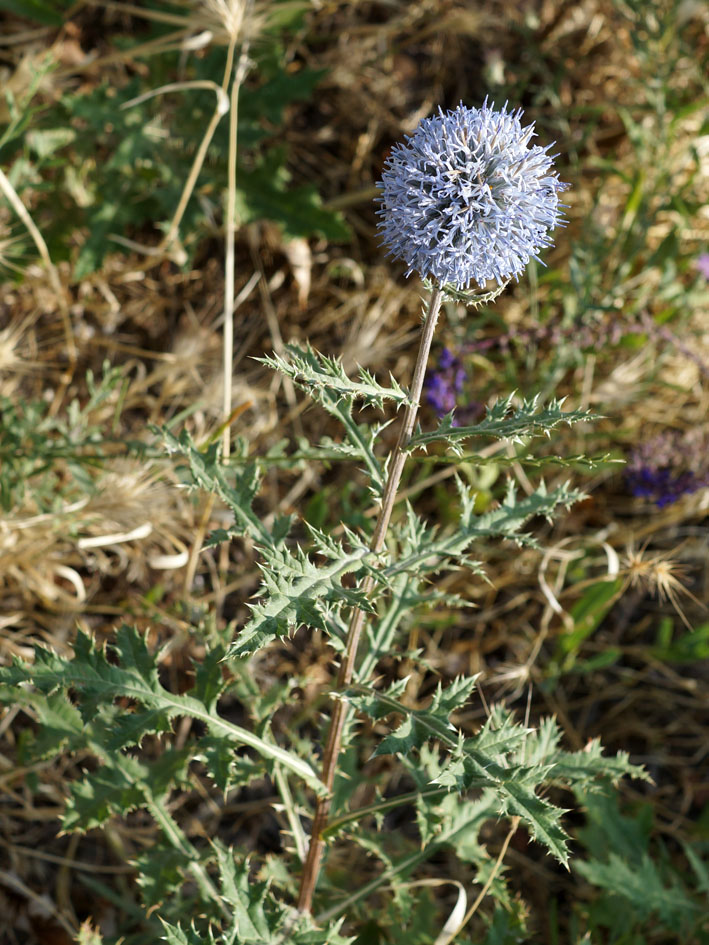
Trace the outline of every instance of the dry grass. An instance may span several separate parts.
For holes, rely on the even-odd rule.
[[[423,0],[413,3],[341,4],[314,3],[307,33],[294,39],[290,55],[328,72],[312,101],[291,110],[286,140],[295,181],[314,181],[327,201],[343,208],[355,235],[350,245],[285,246],[272,226],[251,226],[237,237],[236,296],[262,271],[237,310],[232,404],[241,409],[232,429],[258,452],[282,438],[322,432],[323,418],[299,395],[292,402],[279,381],[251,359],[283,341],[307,338],[321,350],[406,381],[410,370],[420,309],[418,288],[381,261],[370,190],[390,145],[440,102],[478,101],[492,79],[526,90],[527,113],[579,163],[569,201],[569,228],[547,260],[554,270],[569,267],[569,246],[590,222],[611,230],[627,213],[628,181],[616,176],[604,183],[597,162],[608,159],[630,171],[635,151],[618,106],[634,109],[644,69],[629,26],[609,0],[542,0],[526,5]],[[486,552],[490,586],[463,574],[446,579],[446,590],[467,595],[479,606],[466,615],[439,613],[431,624],[411,631],[411,641],[443,678],[482,670],[486,698],[504,697],[524,714],[530,697],[532,716],[555,712],[576,749],[598,734],[610,750],[629,749],[656,779],[649,791],[659,833],[681,840],[708,804],[706,664],[674,666],[653,656],[657,619],[679,613],[688,626],[707,621],[702,602],[709,600],[705,489],[661,511],[628,496],[621,475],[611,470],[590,479],[589,497],[554,528],[540,531],[549,556],[492,547]],[[234,547],[225,574],[212,551],[200,555],[194,584],[185,598],[184,570],[203,516],[205,501],[180,487],[168,459],[127,460],[116,446],[91,474],[93,492],[83,496],[66,463],[57,472],[66,489],[56,509],[38,509],[30,492],[22,505],[0,514],[0,659],[29,655],[34,641],[66,650],[78,623],[105,637],[125,618],[153,625],[161,639],[174,634],[172,671],[178,676],[199,645],[189,634],[190,608],[205,605],[220,620],[240,615],[258,583],[249,547]],[[187,270],[142,256],[112,255],[100,271],[76,286],[60,266],[78,357],[70,364],[61,309],[42,270],[32,264],[19,283],[6,282],[0,297],[0,395],[19,403],[42,398],[56,417],[87,398],[86,370],[100,376],[104,359],[122,367],[125,379],[90,418],[116,440],[151,439],[147,425],[168,423],[182,412],[197,443],[214,436],[221,422],[221,322],[223,277],[215,242]],[[67,942],[89,896],[75,879],[89,867],[120,887],[127,882],[125,859],[150,843],[152,827],[138,820],[81,838],[56,836],[65,780],[78,776],[81,758],[34,765],[31,772],[16,764],[15,712],[0,722],[1,835],[0,908],[15,930],[9,942]],[[655,338],[638,350],[620,346],[584,358],[557,377],[557,391],[611,418],[599,423],[596,441],[571,431],[559,451],[571,453],[631,445],[656,430],[707,424],[709,333],[706,311],[695,310],[683,324],[681,338]],[[63,50],[63,69],[44,80],[43,96],[98,77],[90,59],[111,54],[87,15],[63,33],[41,30],[2,46],[9,82],[28,82],[27,62],[50,48]],[[615,646],[621,657],[610,668],[569,672],[550,686],[548,668],[575,601],[623,555],[619,573],[627,579],[608,616],[582,649],[584,660]],[[309,676],[304,705],[328,686],[330,653],[321,640],[301,634],[258,666],[260,674]],[[302,508],[319,490],[336,497],[351,477],[351,470],[314,468],[306,474],[275,472],[267,478],[264,510]],[[512,842],[513,860],[528,899],[572,896],[570,881],[539,861],[535,850]],[[522,283],[498,303],[498,314],[519,332],[534,325],[540,306],[555,304],[549,283],[534,296]],[[675,181],[687,178],[700,119],[691,113],[678,124],[668,156]],[[504,359],[498,350],[476,359],[476,396],[488,400],[504,394]],[[217,17],[229,33],[239,29],[240,4],[206,3],[190,17]],[[185,829],[202,832],[209,803],[197,786],[185,801]],[[709,234],[706,210],[681,235],[680,252],[697,252]],[[465,314],[451,306],[440,339],[453,346],[467,337]],[[447,471],[418,500],[435,516],[452,488]],[[607,284],[605,302],[620,320],[634,287]],[[540,342],[531,367],[520,354],[519,380],[534,385],[536,365],[554,354],[548,341]],[[672,207],[656,213],[648,246],[658,246],[674,221]],[[709,196],[708,149],[705,138],[697,144],[704,168],[697,177],[697,199]],[[128,15],[118,2],[105,5],[108,24]],[[698,64],[682,59],[678,71],[692,82]],[[216,504],[205,527],[223,525],[224,511]],[[110,925],[111,905],[104,901],[93,911]],[[120,59],[109,66],[118,80],[131,65]],[[0,241],[0,264],[10,253],[9,237]],[[697,49],[706,49],[706,38],[696,24]],[[418,678],[422,698],[434,680]],[[550,468],[548,479],[567,478]],[[623,262],[610,258],[609,273]]]

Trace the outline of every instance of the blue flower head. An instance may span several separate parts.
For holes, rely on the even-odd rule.
[[[502,284],[508,277],[519,277],[531,258],[538,259],[539,250],[551,244],[550,231],[563,220],[557,195],[567,187],[552,170],[553,160],[548,147],[530,145],[535,126],[521,127],[522,110],[507,112],[507,104],[497,111],[485,101],[481,108],[468,108],[461,103],[456,109],[423,120],[413,134],[393,148],[386,160],[380,188],[380,236],[390,253],[408,264],[407,276],[414,271],[441,284],[451,284],[462,291],[474,281],[482,288],[490,278]]]

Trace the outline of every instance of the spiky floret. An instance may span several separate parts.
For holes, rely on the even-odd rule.
[[[508,112],[506,103],[499,111],[486,101],[481,108],[458,107],[423,120],[413,134],[394,147],[386,160],[380,186],[380,235],[390,254],[407,262],[407,276],[416,270],[420,276],[464,290],[474,281],[481,287],[492,278],[499,284],[522,273],[531,258],[538,259],[538,251],[552,244],[550,233],[563,219],[558,195],[566,186],[552,169],[553,160],[548,147],[530,145],[535,126],[521,127],[522,111]]]

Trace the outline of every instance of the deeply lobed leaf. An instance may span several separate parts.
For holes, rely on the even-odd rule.
[[[316,565],[299,546],[292,552],[285,548],[260,548],[264,561],[260,565],[263,576],[262,588],[264,593],[263,601],[251,606],[252,616],[226,654],[229,659],[250,654],[301,625],[327,630],[329,625],[326,619],[325,604],[345,603],[373,613],[373,606],[361,591],[344,587],[340,581],[344,575],[361,568],[372,555],[368,547],[358,540],[351,550],[319,533],[314,532],[318,551],[329,559],[322,565]]]
[[[27,698],[29,705],[36,704],[36,697],[24,687],[31,686],[43,694],[72,690],[79,695],[79,709],[85,726],[98,714],[99,719],[119,699],[133,699],[140,707],[134,711],[148,710],[151,719],[190,716],[205,724],[211,735],[241,746],[253,748],[268,762],[279,762],[286,769],[304,779],[307,784],[319,794],[324,788],[310,764],[267,738],[222,718],[216,711],[213,688],[214,679],[208,687],[203,679],[198,685],[195,694],[209,693],[211,708],[193,694],[178,695],[164,688],[158,679],[158,658],[148,651],[145,640],[135,628],[124,625],[118,631],[115,653],[121,661],[117,664],[110,661],[104,647],[97,646],[93,639],[79,630],[73,659],[68,659],[42,647],[36,647],[34,666],[15,659],[10,667],[0,667],[0,701],[15,702]],[[104,726],[93,731],[102,739],[102,758],[115,749],[115,733]],[[52,716],[53,724],[65,730],[66,738],[73,738],[68,727],[73,717],[64,709]],[[141,723],[127,730],[133,735],[144,733],[148,726]]]
[[[308,345],[303,348],[293,344],[287,346],[288,359],[275,355],[256,359],[289,377],[321,403],[326,399],[328,394],[340,399],[361,400],[367,405],[381,409],[385,401],[392,401],[399,405],[408,403],[408,394],[391,375],[389,388],[379,384],[371,373],[362,368],[359,369],[359,381],[352,380],[346,372],[340,358],[325,356]]]
[[[466,440],[483,436],[522,442],[522,437],[529,436],[549,435],[552,430],[561,423],[571,424],[590,419],[592,415],[587,411],[580,410],[568,411],[562,410],[564,399],[556,399],[540,408],[538,396],[515,405],[515,393],[487,408],[486,417],[477,424],[470,426],[454,426],[454,412],[445,416],[435,430],[428,432],[417,431],[406,447],[410,450],[443,440],[458,456],[462,454],[461,443]]]
[[[460,563],[480,574],[484,573],[480,562],[469,560],[467,551],[477,539],[499,537],[512,539],[520,544],[536,546],[535,538],[520,531],[530,518],[539,515],[549,518],[559,506],[567,508],[585,495],[564,484],[549,492],[543,483],[531,494],[518,499],[512,482],[502,502],[498,507],[479,515],[475,511],[476,492],[455,477],[460,498],[461,510],[457,527],[449,533],[439,536],[438,528],[426,526],[409,507],[405,539],[400,558],[381,572],[379,579],[383,582],[402,572],[422,575],[435,573],[452,562]]]
[[[374,754],[396,753],[409,758],[413,752],[424,752],[432,739],[448,752],[442,762],[429,752],[427,763],[429,782],[465,796],[470,789],[486,788],[495,796],[497,814],[521,819],[537,841],[541,843],[563,864],[568,862],[567,837],[560,825],[564,811],[539,795],[540,789],[552,783],[575,784],[578,778],[584,783],[594,778],[617,778],[624,774],[646,777],[642,769],[629,763],[626,754],[604,759],[596,742],[586,752],[568,753],[558,751],[559,732],[553,720],[543,722],[539,734],[516,723],[508,713],[496,709],[477,735],[467,738],[450,724],[449,714],[463,706],[474,687],[475,679],[459,679],[446,689],[439,688],[428,709],[414,709],[399,701],[406,684],[400,682],[384,693],[360,685],[353,687],[347,695],[358,709],[378,719],[391,712],[404,716],[398,726],[380,742]]]

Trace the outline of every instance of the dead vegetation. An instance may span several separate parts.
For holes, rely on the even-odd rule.
[[[253,453],[322,429],[323,415],[253,359],[294,338],[403,382],[408,380],[420,307],[419,287],[385,262],[376,243],[373,189],[389,146],[435,107],[482,99],[491,83],[517,91],[529,117],[569,160],[569,226],[545,260],[555,277],[513,287],[494,310],[504,326],[519,334],[535,325],[540,313],[561,317],[569,296],[560,290],[574,244],[587,247],[586,265],[600,268],[593,289],[600,345],[543,370],[557,356],[553,340],[475,355],[473,397],[488,402],[509,392],[509,375],[528,394],[543,376],[573,407],[590,405],[605,417],[590,429],[565,433],[559,453],[621,454],[654,431],[707,426],[709,329],[706,307],[690,309],[668,332],[633,345],[602,346],[613,319],[633,324],[636,295],[651,286],[643,310],[655,315],[669,302],[658,269],[645,265],[677,220],[672,206],[656,206],[644,249],[624,269],[623,244],[595,260],[584,233],[616,230],[626,215],[638,145],[623,115],[645,112],[638,90],[648,71],[631,24],[611,0],[537,0],[524,4],[419,0],[414,3],[313,3],[306,30],[290,39],[289,58],[327,72],[311,100],[290,109],[285,141],[295,182],[314,182],[325,201],[343,210],[354,237],[346,246],[316,240],[285,244],[274,226],[253,224],[239,231],[235,248],[236,340],[232,383],[233,437],[244,436]],[[186,269],[167,258],[113,252],[99,271],[77,283],[64,262],[56,265],[64,303],[57,298],[44,266],[28,260],[30,242],[7,212],[2,218],[0,261],[7,275],[0,294],[0,397],[18,406],[44,401],[50,417],[71,424],[70,404],[88,404],[87,370],[100,379],[105,361],[120,369],[120,379],[82,420],[85,429],[104,431],[105,443],[82,443],[83,461],[60,456],[53,459],[52,500],[40,504],[29,487],[0,514],[0,659],[29,655],[35,641],[66,650],[78,624],[105,638],[126,618],[173,642],[165,668],[179,680],[187,655],[200,652],[190,628],[197,612],[217,621],[241,620],[258,580],[250,547],[199,552],[199,538],[225,521],[222,507],[184,489],[149,426],[184,423],[199,444],[219,434],[221,415],[222,244],[218,226]],[[590,496],[555,527],[539,531],[546,553],[485,548],[489,585],[463,573],[447,579],[445,590],[470,596],[477,608],[412,626],[409,639],[444,680],[463,672],[482,672],[486,700],[505,699],[522,714],[557,714],[573,749],[599,734],[608,750],[627,750],[649,769],[657,784],[625,787],[626,797],[652,800],[656,832],[679,847],[708,812],[706,649],[686,662],[664,659],[657,641],[658,622],[706,627],[709,586],[706,488],[662,510],[629,495],[618,467],[605,467],[582,480]],[[23,766],[18,713],[9,712],[1,722],[0,909],[12,943],[70,942],[91,897],[78,880],[86,870],[119,889],[132,880],[126,861],[151,841],[151,823],[139,819],[84,836],[56,836],[65,780],[81,777],[82,758]],[[112,53],[111,35],[132,22],[127,4],[83,8],[64,30],[33,29],[8,16],[1,52],[5,81],[19,89],[49,49],[60,67],[42,82],[39,97],[50,99],[108,73],[118,84],[142,62]],[[261,500],[264,515],[306,506],[320,495],[333,505],[346,490],[353,471],[335,467],[272,472]],[[328,688],[331,653],[321,640],[301,632],[257,670],[266,676],[306,676],[298,711]],[[679,117],[663,159],[675,184],[695,173],[697,201],[709,191],[706,136],[699,139],[699,110]],[[232,815],[233,830],[250,843],[265,802],[237,800],[209,822],[210,800],[198,780],[182,802],[185,829],[199,836]],[[559,641],[573,628],[572,609],[593,581],[619,575],[622,585],[596,630],[570,654]],[[527,899],[571,898],[573,882],[516,840],[510,854]],[[690,260],[706,245],[709,226],[706,208],[678,231],[676,291],[693,282]],[[439,339],[451,348],[505,331],[497,321],[480,319],[472,330],[462,309],[448,306]],[[434,518],[444,512],[454,469],[432,461],[423,482],[406,484]],[[680,25],[694,40],[698,61],[680,57],[673,82],[695,84],[706,45],[706,22],[700,10]],[[110,931],[112,904],[91,908]],[[144,443],[145,456],[126,456],[126,441]],[[509,472],[524,490],[529,472],[513,465]],[[432,675],[414,681],[423,697],[435,681]],[[593,660],[610,649],[618,656],[609,666]],[[544,475],[552,483],[569,475],[550,467]],[[74,351],[67,345],[67,311]]]

